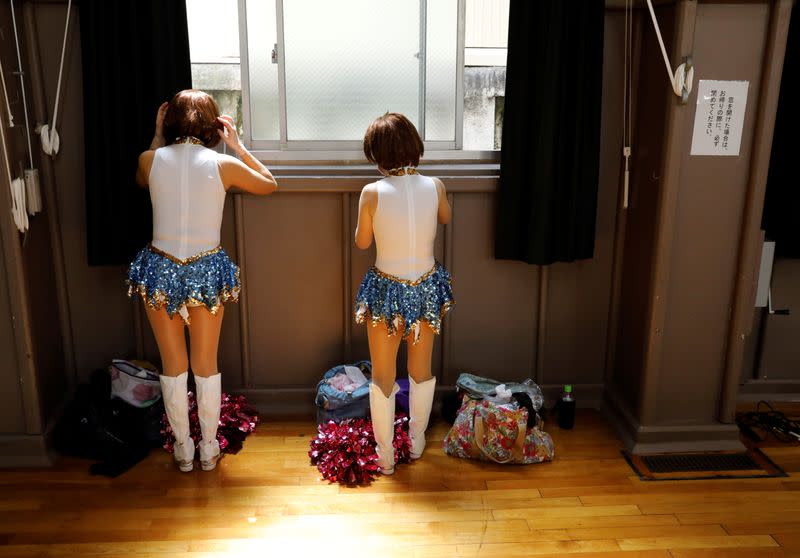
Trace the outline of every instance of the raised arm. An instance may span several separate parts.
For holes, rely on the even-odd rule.
[[[433,178],[435,185],[436,183],[438,198],[438,210],[437,214],[439,223],[444,224],[450,223],[452,216],[452,212],[447,195],[446,189],[442,181],[437,178]]]
[[[377,206],[377,194],[374,184],[369,184],[362,189],[359,203],[358,220],[355,235],[355,243],[358,248],[363,249],[367,249],[371,245],[373,237],[373,218],[375,210]]]
[[[228,115],[218,118],[225,128],[218,132],[225,144],[235,152],[242,160],[229,156],[221,156],[219,160],[220,177],[226,190],[244,192],[259,195],[267,195],[277,190],[277,183],[270,171],[246,149],[239,139],[232,120]]]
[[[138,162],[135,180],[137,184],[142,187],[147,187],[149,182],[149,176],[155,152],[155,150],[165,145],[165,139],[163,133],[163,125],[164,119],[168,105],[165,101],[159,107],[156,118],[154,136],[148,150],[140,154]]]
[[[149,176],[155,154],[155,150],[149,150],[140,154],[136,174],[136,184],[144,188],[147,188],[149,184]]]

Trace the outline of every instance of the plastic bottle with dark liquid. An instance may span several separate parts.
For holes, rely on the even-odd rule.
[[[571,429],[574,427],[575,413],[575,399],[573,398],[571,385],[565,385],[562,397],[558,405],[557,420],[558,426],[562,429]]]

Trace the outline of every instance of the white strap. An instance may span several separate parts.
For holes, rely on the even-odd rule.
[[[3,149],[1,155],[5,163],[5,169],[9,183],[10,192],[12,200],[12,214],[15,224],[19,231],[24,233],[28,227],[27,215],[25,209],[25,190],[24,181],[20,178],[16,179],[12,178],[11,169],[9,161],[9,151],[6,144],[6,134],[4,124],[0,117],[0,147]]]
[[[0,80],[2,87],[2,91],[5,102],[7,112],[9,121],[8,127],[14,127],[13,114],[11,110],[7,87],[4,77],[4,71],[2,66],[2,62],[0,59]]]
[[[622,205],[623,209],[627,209],[629,201],[629,180],[630,172],[629,161],[632,153],[631,144],[632,135],[631,131],[632,123],[632,67],[633,17],[632,0],[626,0],[625,15],[624,71],[623,98],[623,156],[625,160],[625,167],[623,177],[624,184],[623,188]]]
[[[34,163],[33,159],[30,135],[30,127],[28,119],[28,111],[23,69],[22,65],[20,45],[15,13],[14,0],[10,0],[10,6],[11,10],[18,68],[18,73],[23,104],[23,111],[25,122],[26,137],[29,157],[29,165],[32,167]]]
[[[26,189],[27,209],[28,215],[32,216],[42,211],[41,187],[40,189],[38,169],[24,169],[24,181]]]
[[[47,154],[53,157],[58,153],[60,145],[60,139],[57,130],[57,124],[60,94],[68,33],[72,0],[68,0],[65,26],[63,39],[56,95],[53,112],[53,121],[51,126],[46,124],[41,127],[39,132],[43,150]]]
[[[12,213],[15,224],[20,232],[23,233],[27,231],[29,225],[26,207],[25,192],[25,186],[23,178],[16,178],[11,181]]]
[[[668,75],[674,92],[677,96],[681,97],[684,103],[687,101],[688,97],[692,90],[693,74],[693,67],[691,64],[687,69],[686,64],[681,64],[674,73],[671,69],[669,58],[664,44],[651,0],[647,0],[647,2],[651,17],[657,36]]]

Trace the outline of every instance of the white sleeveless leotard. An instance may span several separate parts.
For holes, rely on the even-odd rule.
[[[220,245],[220,231],[226,192],[220,177],[217,152],[203,146],[186,143],[170,145],[156,150],[149,177],[149,188],[153,211],[153,246],[179,259],[184,259],[215,248]]]
[[[438,218],[438,194],[436,185],[432,178],[417,174],[408,174],[399,176],[389,176],[375,183],[378,200],[373,219],[373,228],[377,252],[375,266],[385,273],[407,280],[414,281],[434,267],[434,242],[437,230]]]

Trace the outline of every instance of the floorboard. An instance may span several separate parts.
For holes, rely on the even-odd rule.
[[[423,460],[398,466],[396,474],[364,487],[345,487],[323,481],[307,459],[308,442],[315,432],[315,425],[295,420],[263,424],[238,455],[224,457],[216,471],[181,474],[175,469],[168,454],[158,450],[117,480],[88,476],[88,462],[64,458],[52,469],[0,470],[0,557],[72,557],[137,558],[250,556],[343,556],[449,558],[580,555],[586,558],[763,558],[800,556],[800,445],[765,444],[763,450],[791,475],[786,478],[640,482],[620,454],[621,445],[599,413],[580,410],[574,431],[551,430],[558,454],[554,463],[532,466],[505,466],[452,459],[440,450],[447,426],[439,422],[430,428],[428,449]]]

